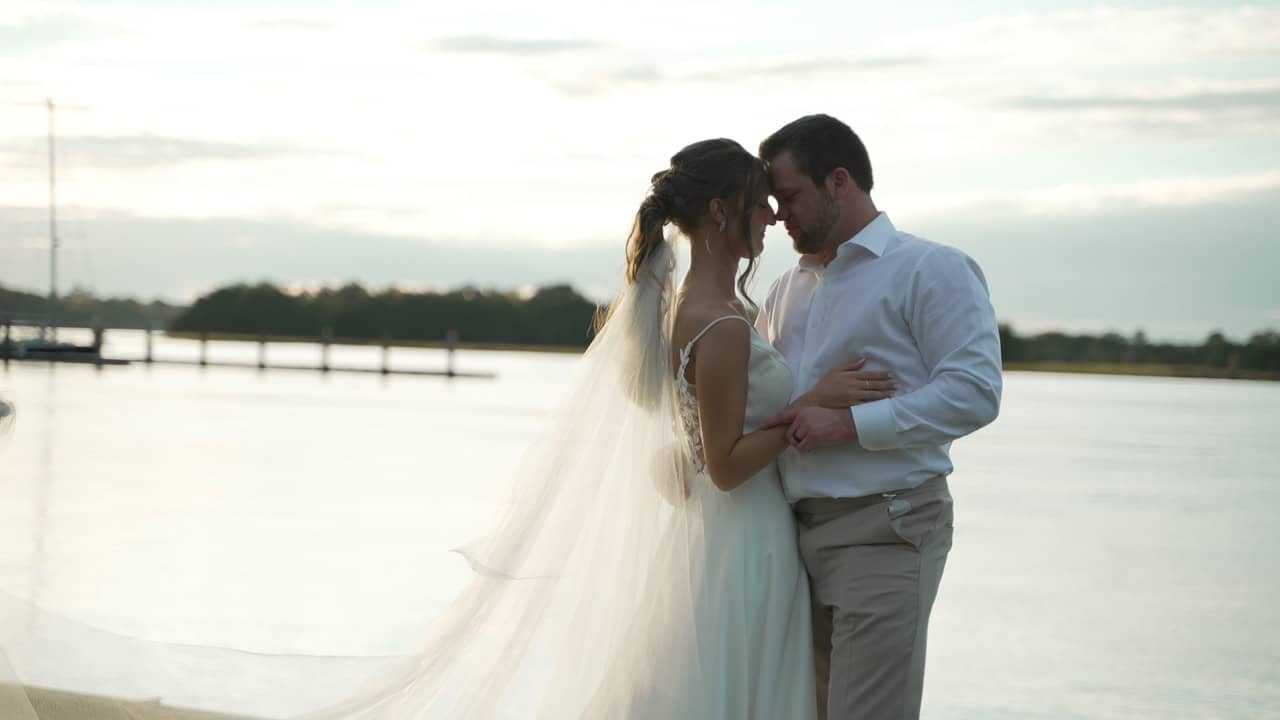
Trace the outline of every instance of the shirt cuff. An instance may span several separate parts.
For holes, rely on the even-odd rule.
[[[850,407],[856,429],[858,442],[867,450],[884,450],[896,447],[897,431],[891,402],[888,398],[873,402]]]

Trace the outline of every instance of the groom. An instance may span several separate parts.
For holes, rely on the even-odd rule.
[[[840,410],[806,407],[783,412],[771,425],[788,424],[791,448],[779,459],[784,488],[797,516],[800,551],[811,580],[820,718],[896,720],[920,716],[928,622],[952,540],[952,499],[948,487],[950,442],[995,420],[1001,395],[1001,363],[997,324],[982,269],[961,251],[900,232],[872,201],[873,174],[865,146],[847,125],[827,115],[812,115],[791,122],[761,143],[760,156],[769,163],[771,188],[778,214],[800,255],[799,263],[773,283],[757,321],[757,330],[783,354],[793,370],[795,394],[816,384],[828,371],[865,357],[867,370],[890,371],[898,387],[894,397]]]

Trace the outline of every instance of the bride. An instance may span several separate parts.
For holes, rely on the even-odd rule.
[[[487,538],[461,551],[476,571],[473,580],[439,620],[420,653],[381,675],[357,696],[304,717],[319,719],[512,718],[663,718],[804,720],[817,717],[808,584],[796,544],[794,521],[774,461],[787,446],[786,427],[757,429],[791,403],[843,407],[888,396],[874,390],[848,395],[849,375],[880,382],[885,376],[844,368],[795,400],[790,372],[780,354],[753,331],[743,299],[768,225],[774,224],[764,163],[732,140],[716,139],[694,143],[674,154],[638,210],[627,247],[627,283],[581,362],[562,402],[518,466],[514,495]],[[0,645],[0,662],[8,652],[11,666],[54,661],[77,650],[64,640],[29,638],[17,645]],[[155,657],[181,657],[181,649],[160,653],[134,640],[110,661],[151,673]],[[690,266],[678,293],[673,286],[675,236],[689,241]],[[187,717],[121,706],[82,717]],[[246,669],[224,687],[229,700],[267,682],[245,682]],[[46,713],[34,702],[19,716],[47,720],[77,715]]]

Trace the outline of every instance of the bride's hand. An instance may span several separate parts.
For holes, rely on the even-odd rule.
[[[834,409],[838,409],[889,398],[897,387],[888,372],[863,370],[867,360],[862,359],[853,363],[835,368],[820,380],[815,387],[804,395],[805,404],[814,405]]]

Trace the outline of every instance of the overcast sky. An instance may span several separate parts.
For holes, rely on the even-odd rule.
[[[623,4],[588,2],[276,2],[270,11],[248,2],[0,0],[0,283],[45,293],[48,281],[46,96],[59,103],[60,284],[107,294],[187,301],[221,284],[264,279],[299,288],[354,280],[370,286],[517,288],[567,281],[596,298],[610,297],[620,277],[623,240],[650,176],[681,146],[705,137],[730,136],[752,149],[772,130],[802,114],[825,111],[847,121],[867,142],[878,177],[874,198],[900,228],[966,250],[986,268],[999,316],[1021,330],[1144,331],[1152,338],[1201,339],[1215,327],[1237,338],[1280,323],[1280,8],[1273,3],[895,2],[650,2]],[[768,234],[758,293],[795,258],[780,226]]]

